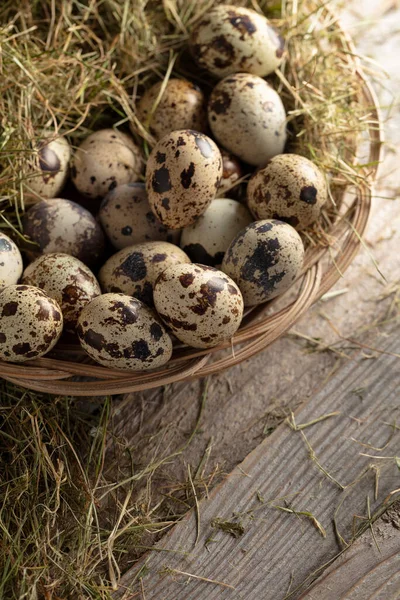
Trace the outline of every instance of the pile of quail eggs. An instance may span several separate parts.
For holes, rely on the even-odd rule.
[[[195,348],[210,348],[230,340],[240,326],[244,308],[261,304],[285,292],[300,274],[305,249],[299,233],[316,221],[327,198],[326,176],[311,161],[299,155],[284,153],[287,138],[285,109],[280,97],[265,78],[279,68],[284,52],[284,40],[264,16],[252,10],[220,4],[205,14],[190,35],[189,48],[196,65],[214,86],[208,97],[197,85],[185,79],[171,78],[144,90],[136,106],[136,115],[155,142],[146,164],[142,148],[130,134],[111,128],[93,132],[73,152],[66,138],[46,133],[36,145],[36,160],[26,167],[25,195],[33,201],[23,217],[23,234],[30,243],[24,246],[25,270],[19,248],[9,236],[0,233],[0,360],[19,362],[40,358],[53,349],[61,336],[74,336],[94,361],[111,368],[139,371],[160,367],[170,360],[174,344],[181,342]],[[247,180],[246,202],[238,191],[245,189]]]

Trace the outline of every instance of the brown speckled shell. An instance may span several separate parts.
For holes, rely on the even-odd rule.
[[[327,198],[327,187],[325,179],[318,167],[305,157],[293,154],[283,154],[274,157],[265,167],[255,172],[249,182],[247,189],[247,200],[249,208],[256,219],[265,219],[276,218],[287,222],[298,230],[304,229],[318,219],[321,209]]]
[[[189,44],[193,57],[199,65],[220,78],[238,72],[246,72],[263,77],[273,72],[281,63],[284,51],[284,40],[270,24],[264,16],[250,9],[231,5],[219,5],[206,12],[197,24],[190,37]]]
[[[214,136],[221,145],[244,161],[255,166],[263,165],[272,157],[283,152],[286,141],[286,114],[282,101],[276,91],[264,80],[257,76],[244,73],[240,73],[227,77],[218,83],[212,91],[208,106],[208,113],[209,123]]]
[[[76,151],[71,161],[71,174],[72,180],[79,192],[88,198],[100,200],[111,190],[117,186],[138,180],[141,174],[143,166],[143,160],[139,149],[128,135],[113,129],[104,129],[93,133],[84,140]]]
[[[173,132],[160,140],[156,145],[151,153],[147,164],[146,175],[146,187],[150,205],[154,213],[165,226],[171,229],[179,229],[193,223],[205,210],[215,196],[220,184],[222,173],[222,161],[221,154],[216,144],[207,135],[191,130],[184,130]]]
[[[157,312],[179,340],[195,348],[209,348],[232,338],[240,325],[243,313],[243,301],[241,293],[237,285],[225,274],[212,267],[196,264],[181,264],[167,269],[159,277],[154,288],[154,300]]]
[[[122,249],[131,245],[147,241],[161,241],[178,242],[181,232],[168,230],[154,215],[148,202],[145,184],[136,182],[119,186],[107,194],[101,205],[99,215],[100,221],[108,238],[117,249]]]
[[[156,280],[160,273],[168,267],[182,263],[190,263],[189,257],[178,247],[167,242],[156,241],[137,244],[124,249],[115,254],[104,264],[99,273],[99,281],[104,292],[119,292],[136,297],[149,306],[153,306],[153,288]]]
[[[252,223],[237,235],[226,252],[221,269],[231,277],[238,285],[242,293],[245,306],[254,306],[280,295],[290,287],[301,270],[304,256],[304,248],[301,238],[295,229],[288,224],[277,220],[265,220]]]
[[[92,359],[107,367],[136,371],[142,371],[156,368],[162,366],[170,359],[172,352],[172,341],[158,317],[148,308],[137,299],[123,294],[112,293],[100,296],[91,301],[82,311],[78,321],[77,332],[82,346]]]
[[[63,320],[61,309],[56,302],[41,290],[35,287],[24,285],[11,285],[0,291],[0,360],[15,362],[23,362],[41,357],[51,350],[57,342],[62,332]]]
[[[238,159],[233,155],[222,149],[221,148],[221,153],[223,164],[223,173],[218,192],[218,196],[221,196],[230,190],[242,175],[242,167]]]
[[[137,111],[139,118],[144,125],[149,128],[150,133],[158,140],[175,130],[190,129],[202,132],[207,130],[207,114],[204,94],[197,86],[186,80],[170,78],[155,111],[151,114],[154,104],[157,99],[163,82],[158,82],[146,91],[139,102]],[[151,118],[149,123],[150,114]]]
[[[225,198],[213,200],[203,215],[192,225],[182,231],[181,242],[181,246],[191,259],[194,262],[212,266],[216,266],[221,264],[225,252],[236,235],[249,224],[253,221],[251,214],[245,206],[234,200]]]
[[[94,275],[86,265],[75,257],[61,253],[52,253],[40,256],[25,269],[22,279],[22,283],[38,287],[43,290],[58,303],[63,314],[65,331],[74,332],[79,314],[85,305],[102,292]]]
[[[4,233],[0,232],[0,291],[5,287],[9,285],[16,284],[19,280],[22,274],[23,266],[22,258],[19,250],[15,243]]]
[[[34,160],[27,165],[27,176],[25,180],[25,186],[29,194],[29,191],[41,199],[58,197],[64,186],[68,175],[69,170],[68,166],[71,155],[71,149],[67,140],[62,135],[56,138],[48,136],[38,143],[37,153]]]
[[[33,246],[29,256],[34,258],[41,254],[56,252],[66,253],[76,257],[86,264],[91,265],[95,264],[103,252],[104,244],[104,236],[100,226],[90,212],[74,202],[60,198],[41,201],[30,208],[23,217],[23,230],[25,235],[29,236],[31,240],[37,243],[39,247],[37,251]]]

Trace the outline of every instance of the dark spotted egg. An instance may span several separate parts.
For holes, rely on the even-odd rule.
[[[222,160],[220,151],[215,143],[208,136],[193,130],[179,130],[165,136],[158,142],[151,153],[147,164],[146,175],[146,187],[149,201],[152,211],[165,226],[171,229],[179,229],[193,223],[205,210],[215,196],[220,184],[222,173]]]
[[[62,190],[67,179],[69,170],[68,166],[71,155],[71,149],[67,140],[62,136],[57,137],[47,135],[45,138],[37,143],[37,151],[32,161],[29,162],[25,182],[25,186],[27,191],[40,199],[47,198],[54,198],[58,196]]]
[[[15,362],[22,362],[43,356],[53,348],[62,333],[63,323],[62,311],[56,301],[51,298],[41,290],[35,287],[24,285],[11,285],[0,291],[0,360]]]
[[[44,291],[59,304],[64,317],[64,327],[66,331],[74,332],[79,314],[85,305],[95,297],[101,294],[101,289],[94,275],[87,266],[75,257],[61,253],[51,253],[40,256],[25,269],[22,279],[22,283],[38,287]]]
[[[283,152],[286,141],[286,114],[282,101],[276,91],[263,79],[257,76],[244,73],[238,73],[227,77],[218,83],[214,88],[209,99],[208,110],[209,123],[214,136],[220,144],[245,162],[255,166],[263,165],[272,157]]]
[[[106,195],[101,205],[99,213],[100,221],[108,238],[117,249],[121,249],[137,243],[155,240],[161,241],[178,242],[181,232],[168,230],[155,216],[149,205],[144,183],[135,182],[118,186]]]
[[[218,197],[223,195],[234,187],[236,182],[239,180],[243,173],[242,171],[242,167],[238,159],[233,155],[222,149],[221,148],[221,152],[223,164],[223,173],[218,192]]]
[[[255,172],[249,182],[247,189],[247,200],[249,208],[256,219],[263,219],[276,218],[287,222],[298,230],[303,230],[318,219],[322,206],[326,202],[328,193],[325,178],[317,166],[305,157],[294,154],[281,154],[271,159],[265,167]]]
[[[98,200],[103,198],[107,193],[118,185],[139,180],[142,171],[143,163],[140,151],[130,136],[117,130],[111,129],[103,129],[91,134],[80,144],[71,161],[71,172],[72,180],[79,192],[88,198]]]
[[[105,366],[119,369],[135,371],[144,371],[162,366],[170,359],[172,352],[172,341],[158,317],[148,308],[137,299],[123,294],[111,293],[97,297],[84,307],[78,321],[77,331],[81,345],[92,359]]]
[[[245,306],[254,306],[276,297],[286,291],[292,284],[299,274],[303,265],[304,247],[301,238],[295,229],[288,224],[278,220],[263,220],[252,223],[236,236],[225,254],[221,269],[231,277],[238,285],[242,293]]]
[[[21,254],[15,243],[4,233],[0,232],[0,290],[9,285],[16,284],[19,280],[22,274],[23,268],[23,264]]]
[[[182,264],[167,268],[159,277],[154,288],[154,302],[158,314],[179,340],[195,348],[207,348],[216,346],[225,341],[230,340],[240,325],[243,313],[243,298],[238,287],[230,277],[215,268],[198,264]]]
[[[205,97],[202,91],[194,84],[186,80],[173,78],[169,79],[160,98],[159,95],[163,82],[161,81],[155,84],[144,93],[138,105],[138,116],[144,125],[157,140],[174,130],[191,129],[202,132],[207,130],[207,117]]]
[[[236,235],[244,228],[253,221],[253,219],[248,209],[242,204],[234,200],[225,198],[213,200],[207,209],[194,224],[186,228],[182,231],[181,242],[181,246],[191,259],[194,262],[212,266],[216,266],[221,264],[225,252]]]
[[[168,242],[156,241],[133,245],[122,250],[115,254],[104,264],[99,273],[99,281],[104,292],[119,292],[136,297],[149,306],[153,306],[153,287],[159,274],[169,266],[184,263],[190,263],[190,259],[182,249]]]
[[[73,201],[58,198],[44,200],[32,206],[25,214],[23,218],[23,231],[38,247],[33,247],[28,251],[31,260],[41,254],[60,252],[72,255],[76,257],[86,264],[94,265],[102,254],[104,246],[104,236],[100,226],[89,211]]]
[[[238,72],[246,72],[263,77],[273,72],[281,63],[284,51],[284,40],[264,16],[250,9],[231,5],[219,5],[206,12],[197,24],[190,37],[189,44],[193,57],[199,65],[220,78]]]

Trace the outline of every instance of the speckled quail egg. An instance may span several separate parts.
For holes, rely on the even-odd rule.
[[[301,238],[295,229],[288,224],[278,220],[263,220],[252,223],[236,236],[225,254],[221,269],[231,277],[238,285],[242,293],[245,306],[254,306],[276,297],[286,291],[292,284],[300,272],[303,263],[304,247]]]
[[[199,218],[195,223],[182,231],[181,242],[181,246],[193,262],[214,266],[221,265],[224,254],[231,242],[238,233],[254,220],[253,219],[248,209],[242,204],[234,200],[224,199],[214,199],[205,212]]]
[[[78,321],[77,332],[82,346],[92,359],[105,366],[126,370],[141,371],[152,369],[162,366],[170,359],[172,352],[172,341],[161,322],[153,312],[137,299],[123,294],[111,293],[97,297],[84,307]]]
[[[165,136],[156,144],[151,153],[147,164],[146,175],[146,188],[151,209],[163,224],[170,229],[179,229],[193,223],[205,210],[215,196],[220,184],[222,173],[222,160],[220,151],[215,143],[208,136],[193,130],[179,130]]]
[[[168,268],[159,276],[154,289],[154,300],[156,309],[159,315],[179,340],[193,347],[200,348],[209,348],[231,339],[240,325],[243,313],[243,298],[238,287],[230,277],[215,268],[197,264],[180,264]]]
[[[168,230],[155,216],[151,210],[148,202],[145,184],[138,182],[120,185],[106,195],[101,205],[99,213],[100,221],[108,238],[117,249],[121,249],[137,243],[153,240],[175,242],[179,240],[180,232]]]
[[[47,135],[45,138],[36,143],[37,151],[33,159],[27,166],[27,176],[25,180],[25,185],[28,192],[32,192],[35,196],[41,199],[57,197],[62,190],[67,179],[69,170],[68,166],[71,155],[71,149],[69,144],[65,137],[61,136],[57,137]]]
[[[182,249],[168,242],[156,241],[133,245],[116,253],[104,264],[99,273],[99,281],[104,292],[119,292],[136,297],[149,306],[153,306],[153,288],[158,275],[169,266],[184,263],[190,263],[190,259]]]
[[[28,251],[31,259],[39,255],[54,252],[62,252],[76,257],[86,264],[94,265],[102,254],[104,245],[104,236],[100,226],[90,212],[75,202],[63,199],[48,199],[33,205],[25,214],[23,218],[23,232],[34,242],[38,244],[39,248],[33,248]]]
[[[62,333],[63,323],[62,311],[56,301],[51,298],[41,290],[35,287],[20,284],[7,286],[0,293],[0,359],[13,362],[22,362],[41,357],[53,348]]]
[[[294,154],[283,154],[274,157],[265,167],[255,172],[249,182],[247,189],[247,200],[249,208],[256,219],[262,219],[275,218],[285,221],[297,229],[302,230],[311,224],[319,217],[321,209],[327,198],[327,186],[324,176],[317,166],[305,157]]]
[[[199,65],[220,78],[238,72],[246,72],[261,76],[265,76],[277,69],[281,62],[284,50],[284,40],[269,22],[266,17],[250,9],[231,5],[219,5],[206,12],[191,34],[189,44],[193,57]]]
[[[223,167],[223,172],[222,177],[218,191],[218,195],[222,195],[229,191],[235,184],[239,180],[243,173],[241,165],[238,159],[233,155],[222,149],[221,152]]]
[[[88,267],[75,257],[61,253],[51,253],[40,256],[25,269],[22,279],[22,283],[38,287],[43,290],[58,303],[63,314],[65,331],[74,332],[79,314],[85,305],[95,297],[101,294],[101,289],[95,277]]]
[[[21,254],[15,243],[7,235],[0,231],[0,290],[9,285],[16,284],[19,280],[22,274],[23,268],[23,264]]]
[[[139,148],[129,136],[117,130],[111,129],[103,129],[91,134],[80,144],[71,161],[71,172],[72,180],[80,193],[89,198],[98,200],[104,197],[107,193],[118,185],[138,180],[143,167],[143,162]]]
[[[282,102],[278,94],[265,80],[257,76],[244,73],[239,73],[227,77],[218,83],[212,91],[208,106],[208,113],[209,123],[214,136],[220,144],[244,161],[252,165],[257,166],[265,164],[269,159],[283,151],[286,141],[286,113]]]
[[[146,91],[139,102],[137,111],[139,118],[157,140],[174,130],[191,129],[202,132],[207,129],[207,115],[204,94],[196,85],[186,80],[178,79],[170,79],[154,112],[152,112],[159,95],[163,82],[158,82]]]

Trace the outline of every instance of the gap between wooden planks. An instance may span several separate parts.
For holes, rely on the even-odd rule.
[[[400,454],[400,431],[395,424],[399,419],[400,360],[400,329],[398,325],[387,332],[388,338],[378,358],[366,360],[361,352],[356,359],[348,362],[332,380],[295,414],[295,423],[303,424],[333,412],[341,413],[296,432],[284,423],[250,454],[211,495],[200,503],[200,526],[198,542],[195,546],[197,524],[195,511],[191,512],[122,578],[120,588],[113,598],[128,598],[137,591],[137,575],[145,564],[147,573],[141,581],[146,600],[215,600],[219,599],[278,600],[299,598],[302,590],[321,574],[321,567],[331,561],[344,548],[339,539],[350,542],[355,528],[365,523],[369,513],[373,514],[393,490],[400,487],[400,473],[394,457]],[[211,526],[216,517],[231,522],[240,522],[244,528],[244,534],[236,538]],[[316,520],[281,509],[309,512]],[[320,466],[309,456],[314,452]]]

